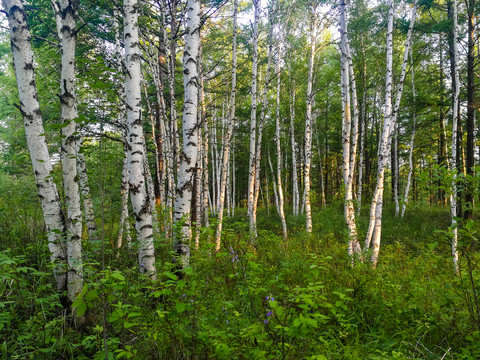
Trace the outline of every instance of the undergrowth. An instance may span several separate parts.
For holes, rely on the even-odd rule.
[[[35,244],[16,249],[12,240],[0,255],[0,353],[3,359],[338,359],[477,359],[480,355],[479,317],[477,291],[480,283],[475,222],[461,228],[462,265],[460,276],[455,275],[449,253],[448,211],[442,208],[413,209],[404,220],[387,213],[385,217],[380,262],[376,270],[358,260],[353,267],[347,255],[347,242],[341,209],[329,208],[315,213],[313,234],[309,235],[304,231],[302,217],[288,217],[290,235],[288,241],[282,241],[279,223],[273,216],[259,218],[259,235],[256,241],[251,241],[241,212],[225,224],[222,251],[212,256],[211,230],[204,228],[200,250],[192,251],[191,265],[180,278],[171,261],[170,245],[163,239],[157,239],[158,279],[152,281],[140,275],[135,265],[135,256],[126,250],[119,259],[107,252],[105,267],[94,261],[100,258],[94,245],[88,248],[84,290],[74,305],[86,317],[83,325],[71,323],[69,315],[61,306],[48,263],[45,241],[37,239]],[[360,229],[365,228],[365,219],[360,218]]]

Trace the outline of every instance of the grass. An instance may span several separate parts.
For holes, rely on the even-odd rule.
[[[480,353],[480,335],[475,319],[478,313],[473,305],[480,276],[476,266],[478,255],[470,251],[471,269],[462,261],[462,276],[453,273],[449,251],[448,225],[449,221],[448,209],[437,207],[421,207],[409,209],[404,219],[396,218],[391,208],[385,210],[379,267],[375,271],[367,264],[357,263],[353,268],[347,254],[347,241],[341,205],[314,212],[314,231],[309,236],[304,229],[304,217],[288,216],[289,240],[282,241],[280,224],[272,208],[270,218],[260,209],[258,222],[259,238],[253,243],[249,238],[244,209],[237,209],[235,217],[226,220],[222,251],[215,256],[211,256],[212,242],[204,231],[201,250],[192,253],[191,266],[180,281],[175,275],[167,241],[160,241],[158,256],[159,280],[151,281],[139,275],[133,261],[125,254],[118,260],[112,258],[104,272],[93,261],[85,270],[87,287],[81,301],[87,305],[85,324],[77,329],[63,317],[58,297],[52,286],[53,280],[46,263],[29,264],[36,257],[18,256],[19,250],[5,252],[0,262],[1,281],[0,352],[4,358],[16,359],[105,359],[105,342],[109,358],[156,359],[476,359]],[[469,240],[468,249],[476,246],[475,224],[462,237]],[[365,208],[358,222],[361,234],[367,225]],[[88,259],[95,259],[99,255],[91,252]],[[28,253],[39,247],[23,248]]]

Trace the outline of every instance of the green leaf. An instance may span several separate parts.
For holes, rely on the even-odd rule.
[[[125,281],[125,277],[118,271],[113,271],[115,272],[112,272],[111,276],[116,279],[121,281]]]
[[[175,306],[175,309],[179,314],[185,311],[185,303],[181,302],[177,302]]]
[[[174,274],[170,272],[164,272],[164,275],[171,279],[176,281],[177,280],[177,276]]]
[[[76,308],[76,315],[78,316],[82,316],[85,312],[87,310],[87,306],[85,302],[82,301]]]

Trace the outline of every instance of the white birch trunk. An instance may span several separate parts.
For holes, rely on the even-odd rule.
[[[119,229],[117,237],[117,249],[120,249],[123,245],[123,237],[124,233],[127,241],[127,245],[129,248],[131,243],[130,228],[130,224],[128,221],[129,214],[128,205],[129,191],[128,176],[128,156],[127,151],[125,145],[125,154],[123,162],[121,194],[122,203],[120,220],[119,221]],[[118,251],[116,257],[119,258],[119,253]]]
[[[349,48],[348,33],[348,27],[345,1],[341,1],[341,33],[342,63],[342,112],[343,116],[342,129],[343,159],[343,176],[345,191],[345,199],[344,208],[345,218],[349,233],[348,246],[348,250],[349,256],[359,253],[361,250],[358,240],[353,199],[353,181],[355,168],[358,133],[358,106],[356,92],[356,81],[353,70],[353,65]],[[351,81],[351,92],[353,100],[353,124],[351,114],[350,83]]]
[[[255,238],[257,233],[256,228],[256,220],[254,210],[255,195],[256,163],[256,130],[257,126],[256,122],[257,114],[257,85],[258,49],[258,24],[260,16],[260,0],[253,0],[255,10],[253,28],[252,51],[253,55],[252,60],[252,75],[251,98],[251,111],[250,134],[249,166],[248,191],[248,208],[249,222],[250,236]]]
[[[194,174],[197,161],[198,142],[197,126],[198,84],[198,71],[197,64],[200,41],[200,0],[187,0],[187,18],[185,40],[185,46],[183,60],[183,79],[185,92],[184,96],[183,119],[183,150],[181,156],[180,168],[178,178],[174,211],[174,223],[178,230],[175,234],[174,251],[178,259],[179,266],[184,269],[189,265],[190,251],[190,240],[191,236],[190,227],[190,216]]]
[[[291,79],[290,75],[291,82],[290,103],[290,130],[292,153],[292,195],[293,215],[298,216],[299,212],[299,188],[298,184],[297,163],[297,153],[295,135],[295,86],[296,84],[294,79]]]
[[[455,88],[453,92],[453,112],[452,135],[452,148],[451,171],[453,172],[452,189],[450,199],[451,203],[452,237],[452,254],[454,269],[457,274],[459,273],[459,267],[458,262],[459,256],[457,248],[458,244],[458,231],[456,218],[457,216],[457,139],[457,132],[459,117],[459,102],[460,84],[458,66],[459,53],[458,48],[458,5],[457,0],[453,0],[453,36],[454,60],[453,68]]]
[[[51,176],[52,166],[45,138],[41,112],[38,101],[32,54],[30,43],[31,36],[26,22],[27,18],[20,0],[1,0],[8,19],[10,33],[11,47],[20,103],[19,109],[22,115],[24,123],[28,148],[33,167],[38,194],[42,208],[47,233],[48,245],[51,255],[51,261],[55,263],[54,272],[58,290],[65,290],[67,283],[65,264],[66,258],[66,250],[63,245],[62,240],[65,232],[64,221],[57,189]]]
[[[124,37],[126,73],[125,82],[127,130],[128,165],[130,194],[135,220],[135,225],[139,247],[138,255],[140,271],[146,273],[152,278],[156,277],[155,261],[153,239],[152,216],[149,198],[145,183],[144,160],[144,139],[141,115],[141,72],[138,27],[138,5],[137,0],[124,0]]]
[[[389,0],[389,16],[387,34],[387,66],[386,83],[385,104],[384,125],[380,142],[378,160],[377,183],[372,202],[370,214],[370,222],[365,243],[365,248],[368,249],[373,239],[372,266],[375,268],[377,264],[381,238],[381,227],[383,204],[384,178],[386,163],[389,155],[393,131],[395,125],[398,112],[403,91],[403,87],[406,74],[406,68],[408,61],[408,57],[411,45],[411,37],[416,15],[416,0],[413,5],[411,20],[407,35],[399,84],[397,88],[396,104],[392,106],[392,85],[393,78],[392,74],[393,52],[393,0]]]
[[[385,100],[384,121],[383,130],[378,153],[378,162],[377,183],[372,202],[370,217],[370,221],[365,246],[368,250],[370,243],[373,239],[373,252],[371,260],[374,268],[376,267],[380,247],[381,233],[381,227],[383,199],[385,166],[389,155],[389,141],[393,119],[392,97],[393,77],[393,17],[394,15],[393,0],[389,0],[389,8],[387,34],[387,55]]]
[[[412,83],[413,105],[413,109],[412,113],[413,117],[412,132],[410,141],[409,146],[409,171],[407,176],[407,180],[403,199],[403,203],[401,213],[401,217],[403,218],[405,214],[406,209],[408,202],[409,190],[410,190],[412,174],[413,170],[413,153],[415,137],[416,127],[416,110],[415,108],[416,94],[414,76],[414,70],[413,55],[411,50],[410,57],[411,55],[411,71]]]
[[[83,200],[83,204],[87,229],[88,234],[90,241],[97,240],[97,228],[95,219],[95,215],[91,198],[87,171],[86,166],[85,154],[82,152],[77,153],[77,169],[79,177],[79,184],[81,193]]]
[[[398,125],[399,124],[395,123],[394,128],[393,141],[392,158],[391,163],[391,167],[393,174],[393,194],[395,206],[395,216],[398,216],[400,212],[399,201],[399,191],[398,186],[399,180],[398,145]]]
[[[58,35],[60,39],[62,52],[61,59],[60,96],[62,128],[62,143],[61,152],[63,179],[67,213],[66,223],[67,231],[67,259],[69,269],[67,275],[67,294],[69,301],[73,302],[81,291],[83,287],[82,247],[81,243],[82,229],[82,214],[77,172],[77,156],[79,145],[76,122],[75,121],[78,116],[75,92],[75,57],[76,35],[76,10],[78,2],[70,0],[51,1],[54,8]]]
[[[282,226],[282,232],[284,241],[286,241],[288,236],[285,216],[284,209],[284,201],[282,183],[282,160],[280,123],[280,108],[281,72],[281,68],[280,64],[282,52],[282,39],[279,39],[278,48],[278,54],[276,71],[277,73],[277,80],[276,103],[276,134],[277,166],[278,197],[278,209]],[[310,146],[311,144],[311,137],[310,139]]]
[[[237,63],[237,17],[238,7],[237,0],[234,0],[233,21],[232,52],[232,78],[230,98],[230,108],[228,112],[228,118],[223,145],[223,160],[221,172],[221,177],[219,201],[218,214],[218,220],[215,244],[215,251],[218,252],[221,246],[221,236],[223,217],[225,202],[225,195],[228,178],[229,161],[231,141],[233,131],[235,116],[236,81]]]
[[[316,44],[317,28],[317,22],[316,7],[312,8],[310,38],[310,50],[307,87],[306,111],[305,134],[305,145],[304,184],[304,192],[305,198],[304,202],[305,206],[306,222],[306,229],[308,233],[312,233],[312,224],[311,203],[310,198],[311,178],[310,174],[312,157],[312,119],[313,93],[313,69],[314,65]]]

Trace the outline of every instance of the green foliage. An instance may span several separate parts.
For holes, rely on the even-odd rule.
[[[85,316],[86,323],[76,330],[61,313],[59,297],[54,290],[51,270],[42,256],[33,257],[33,246],[24,249],[25,256],[15,256],[7,249],[0,255],[0,336],[2,356],[8,358],[130,359],[191,358],[238,359],[438,359],[448,352],[461,359],[475,359],[479,354],[477,314],[474,304],[480,280],[476,267],[477,225],[473,220],[461,227],[462,259],[470,253],[470,265],[463,261],[461,277],[455,277],[449,257],[448,234],[435,232],[449,218],[446,209],[414,208],[403,221],[387,215],[393,210],[387,208],[381,262],[374,272],[367,263],[351,266],[347,255],[342,212],[339,206],[315,212],[315,232],[310,236],[299,226],[284,243],[276,221],[264,219],[256,243],[251,242],[244,222],[231,220],[225,224],[222,251],[211,257],[210,229],[202,230],[202,249],[193,253],[192,266],[179,273],[173,264],[166,261],[158,265],[158,280],[149,280],[125,259],[109,260],[104,271],[98,263],[90,262],[85,267],[85,287],[73,305],[77,314]],[[301,222],[291,217],[290,223]]]

